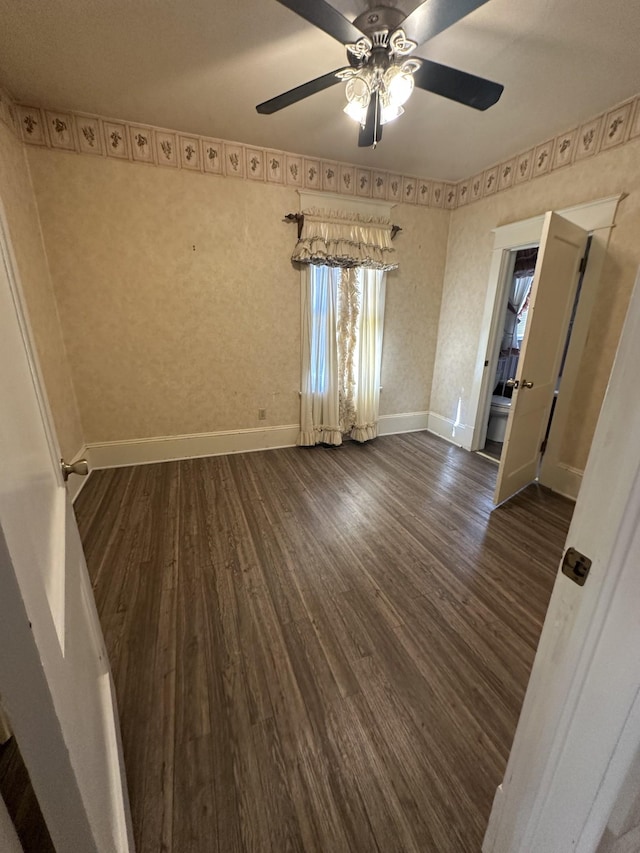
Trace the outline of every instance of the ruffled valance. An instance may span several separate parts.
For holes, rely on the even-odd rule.
[[[398,267],[391,239],[392,224],[387,218],[369,217],[349,212],[311,209],[303,211],[304,217],[301,234],[292,256],[292,260],[300,263],[321,265],[346,268],[359,267],[382,270],[392,270]]]

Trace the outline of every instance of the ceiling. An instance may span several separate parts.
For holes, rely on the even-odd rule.
[[[492,0],[418,49],[417,54],[505,84],[502,99],[484,114],[422,91],[414,91],[403,117],[385,127],[383,140],[376,150],[357,148],[357,125],[343,113],[344,93],[340,84],[271,116],[256,114],[255,105],[299,84],[346,64],[343,46],[273,0],[0,0],[0,81],[21,103],[82,111],[246,143],[455,182],[593,116],[640,91],[640,3],[625,0]],[[350,19],[375,3],[364,0],[331,0]],[[416,0],[389,0],[407,14],[417,5]]]

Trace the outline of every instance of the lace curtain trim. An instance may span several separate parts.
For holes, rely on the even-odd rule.
[[[339,294],[338,302],[339,310],[337,332],[339,383],[339,417],[342,434],[348,433],[355,422],[356,415],[355,400],[355,359],[357,326],[360,309],[360,302],[357,284],[357,272],[353,269],[345,269],[340,273]]]

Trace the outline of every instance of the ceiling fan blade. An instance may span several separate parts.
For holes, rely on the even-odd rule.
[[[382,126],[380,123],[380,113],[378,97],[377,91],[369,102],[365,124],[360,127],[358,138],[358,147],[375,147],[382,137]]]
[[[421,66],[414,72],[413,77],[415,86],[455,101],[478,110],[486,110],[498,101],[504,89],[504,85],[425,59],[414,57],[421,62]]]
[[[438,34],[488,1],[486,0],[425,0],[402,22],[401,26],[408,38],[420,45]]]
[[[334,85],[342,81],[336,75],[341,71],[346,69],[338,69],[307,82],[260,104],[256,108],[257,112],[263,114],[272,114],[282,109]]]
[[[357,42],[364,34],[337,10],[324,0],[277,0],[282,4],[312,24],[339,41],[344,45]]]

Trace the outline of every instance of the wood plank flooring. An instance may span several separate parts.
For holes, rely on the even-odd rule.
[[[496,466],[423,432],[337,448],[290,449],[94,472],[75,505],[116,684],[138,853],[288,853],[478,853],[496,788],[501,781],[573,506],[570,502],[533,486],[499,509],[490,511]]]

